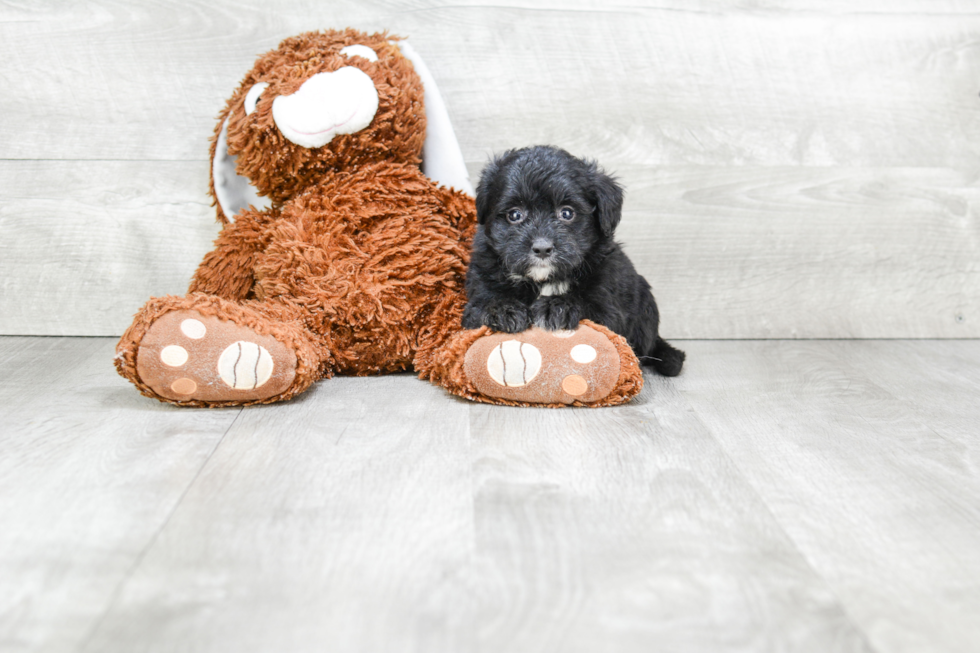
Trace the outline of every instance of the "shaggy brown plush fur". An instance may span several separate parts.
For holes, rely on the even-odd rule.
[[[284,40],[277,49],[263,55],[244,79],[219,116],[210,151],[212,163],[221,126],[228,117],[228,148],[237,158],[238,173],[250,179],[262,195],[282,204],[299,191],[308,188],[325,174],[381,160],[418,166],[425,137],[425,115],[423,105],[423,87],[412,65],[393,42],[400,39],[384,33],[369,35],[349,29],[341,31],[304,33]],[[285,139],[274,123],[271,102],[259,102],[253,115],[247,117],[242,107],[247,93],[256,82],[270,83],[262,96],[270,98],[293,93],[314,74],[333,71],[346,66],[358,68],[370,76],[379,94],[379,109],[370,127],[354,134],[337,136],[326,146],[314,149],[304,148]],[[361,57],[348,58],[339,53],[342,48],[354,44],[366,45],[376,52],[380,62],[372,63]],[[218,206],[219,218],[228,223],[231,216],[224,216]]]
[[[260,303],[235,304],[217,297],[198,293],[193,293],[185,297],[167,296],[151,299],[140,311],[120,340],[115,360],[117,371],[135,384],[142,394],[174,404],[200,407],[230,405],[247,405],[259,403],[270,403],[288,399],[301,392],[319,378],[330,376],[331,359],[328,351],[314,346],[296,320],[266,319],[259,309],[279,308],[265,306]],[[272,336],[292,349],[297,354],[296,381],[284,392],[260,400],[246,401],[208,402],[191,398],[185,401],[175,401],[159,395],[151,389],[137,373],[137,362],[138,345],[157,319],[170,312],[182,309],[190,309],[204,316],[212,316],[248,326],[257,333]],[[302,311],[296,310],[293,316],[298,316]],[[271,310],[273,314],[282,312]]]
[[[143,307],[117,346],[116,369],[146,395],[182,406],[242,405],[287,400],[317,380],[336,373],[360,375],[412,370],[462,396],[491,403],[522,404],[481,395],[461,374],[466,349],[486,331],[461,332],[465,277],[476,220],[474,200],[461,192],[436,186],[418,168],[425,131],[422,85],[413,68],[387,34],[368,35],[350,30],[304,34],[288,39],[258,60],[220,114],[210,151],[213,162],[221,126],[227,120],[228,152],[236,157],[237,170],[274,202],[269,210],[248,209],[227,217],[218,204],[218,218],[226,225],[195,274],[187,296],[154,298]],[[354,134],[338,135],[322,147],[306,148],[287,140],[274,123],[272,98],[293,93],[313,75],[346,67],[355,66],[370,77],[378,93],[378,108],[370,125]],[[638,393],[643,381],[636,360],[620,337],[608,333],[622,359],[620,382],[609,396],[593,405],[619,404]],[[295,366],[290,387],[271,396],[261,396],[263,364],[281,373],[283,365]],[[288,356],[253,345],[252,359],[238,344],[248,342],[270,335],[292,353]],[[356,43],[374,49],[380,60],[342,56],[340,48]],[[269,84],[250,116],[243,108],[247,92],[258,81]],[[200,400],[190,388],[205,388],[225,392],[222,400]],[[247,400],[235,397],[243,377],[250,383]],[[213,317],[231,324],[230,329],[204,328]],[[139,365],[140,356],[154,355],[153,366]],[[164,348],[179,352],[160,362]],[[151,370],[155,378],[141,378],[140,369]],[[226,360],[226,354],[237,346],[237,358]],[[235,333],[236,342],[215,333]],[[160,319],[178,310],[178,318]],[[188,361],[188,350],[201,359]]]

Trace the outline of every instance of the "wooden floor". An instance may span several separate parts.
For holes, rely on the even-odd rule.
[[[114,339],[0,337],[0,651],[426,652],[625,651],[978,651],[980,638],[980,341],[686,341],[690,364],[677,380],[649,375],[643,394],[624,408],[594,410],[511,409],[470,404],[408,375],[327,380],[291,403],[246,409],[182,410],[141,397],[110,368]]]

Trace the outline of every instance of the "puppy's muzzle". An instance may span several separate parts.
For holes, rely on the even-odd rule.
[[[531,249],[531,254],[528,258],[529,268],[527,272],[527,276],[540,283],[545,281],[551,276],[553,269],[552,255],[554,251],[554,241],[545,237],[538,237],[532,242]]]

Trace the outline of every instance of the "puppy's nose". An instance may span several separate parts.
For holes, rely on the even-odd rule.
[[[532,245],[532,249],[535,255],[541,258],[546,258],[550,256],[554,248],[553,241],[543,238],[537,238]]]

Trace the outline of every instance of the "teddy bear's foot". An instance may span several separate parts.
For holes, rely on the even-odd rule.
[[[229,404],[255,403],[281,395],[291,388],[297,380],[297,357],[295,352],[273,336],[258,333],[249,327],[190,309],[168,311],[152,322],[139,344],[136,360],[136,371],[141,382],[160,398],[180,403]]]
[[[481,337],[471,344],[465,356],[464,369],[466,376],[478,392],[488,397],[501,399],[509,403],[556,405],[566,404],[589,405],[606,405],[625,401],[636,392],[629,391],[628,396],[622,396],[623,363],[619,349],[606,334],[585,323],[572,331],[548,331],[535,327],[517,334],[498,333]],[[640,388],[643,380],[630,351],[630,359],[638,371]],[[620,391],[615,398],[605,401],[616,390]]]

